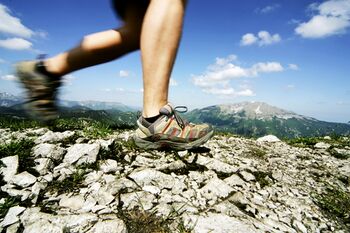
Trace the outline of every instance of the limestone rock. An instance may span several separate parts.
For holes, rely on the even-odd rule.
[[[96,160],[100,149],[100,145],[98,144],[76,144],[68,148],[68,149],[67,153],[64,158],[63,162],[72,164],[77,162],[77,166],[78,165],[85,163],[94,163]]]
[[[243,187],[245,185],[245,181],[241,179],[238,175],[234,174],[233,175],[229,177],[224,180],[226,183],[232,187],[234,186],[238,186]]]
[[[0,159],[0,160],[3,164],[3,166],[0,166],[0,174],[4,176],[3,177],[4,181],[9,182],[17,172],[18,166],[18,157],[16,154],[15,156],[11,156]]]
[[[251,181],[255,180],[255,176],[252,174],[246,171],[241,171],[240,174],[244,180],[248,182]]]
[[[47,131],[46,133],[35,140],[36,145],[37,144],[44,143],[53,143],[61,141],[74,135],[76,133],[73,131],[57,132]]]
[[[203,216],[189,215],[184,218],[184,224],[189,228],[193,228],[193,232],[196,233],[212,232],[219,233],[226,233],[230,232],[241,233],[258,233],[259,231],[245,223],[235,218],[232,218],[222,214],[209,213],[207,216]]]
[[[119,170],[118,166],[118,162],[115,160],[109,159],[105,161],[103,161],[100,165],[100,170],[105,173],[111,173],[115,172]]]
[[[25,171],[12,177],[11,182],[12,183],[16,185],[24,188],[29,186],[35,183],[37,179],[36,178],[36,177]]]
[[[110,220],[100,221],[95,224],[92,229],[91,229],[86,233],[127,233],[127,230],[125,225],[123,221],[119,219],[114,219]]]
[[[40,175],[44,175],[48,173],[52,168],[53,167],[53,163],[51,159],[45,158],[39,158],[34,160],[35,164],[36,162],[35,170],[39,172]]]
[[[123,207],[130,210],[134,209],[134,207],[140,207],[144,210],[149,210],[153,207],[153,203],[152,203],[155,198],[154,195],[153,195],[148,192],[142,191],[138,191],[140,192],[136,192],[124,194],[121,195],[121,200],[123,204]]]
[[[228,196],[233,190],[230,186],[220,179],[216,178],[213,178],[201,189],[200,190],[201,193],[207,197],[211,196],[216,197],[224,198]]]
[[[328,149],[331,145],[327,143],[321,142],[319,142],[315,144],[314,147],[314,148],[319,149]]]
[[[280,142],[280,139],[273,135],[267,135],[262,137],[261,137],[257,139],[257,142],[261,142],[259,143],[264,142],[271,143]]]
[[[148,185],[154,185],[160,188],[169,188],[171,189],[174,185],[175,179],[171,176],[155,170],[153,169],[145,169],[140,171],[131,173],[129,176],[131,178],[138,184],[141,186]]]
[[[4,219],[1,223],[1,227],[5,227],[15,223],[19,221],[18,215],[20,215],[26,208],[19,206],[14,206],[9,209]]]
[[[70,197],[64,195],[61,199],[59,203],[59,206],[69,208],[73,210],[77,210],[81,209],[84,205],[85,201],[83,196],[79,195],[74,196]]]
[[[53,144],[46,143],[42,143],[37,145],[32,149],[33,151],[33,156],[41,158],[39,157],[54,159],[52,160],[58,161],[62,160],[65,152],[66,152],[66,150],[57,145]]]

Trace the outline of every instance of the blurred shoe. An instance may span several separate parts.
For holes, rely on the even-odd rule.
[[[51,77],[39,71],[39,67],[43,63],[39,61],[23,61],[25,62],[20,62],[15,65],[16,73],[19,80],[23,85],[26,91],[26,101],[24,104],[26,110],[30,116],[40,121],[45,123],[49,123],[58,117],[57,105],[56,104],[56,99],[58,92],[59,87],[61,84],[61,77]]]
[[[147,122],[142,116],[137,120],[138,128],[135,133],[134,138],[135,144],[139,147],[145,149],[166,149],[185,150],[198,147],[203,144],[211,138],[214,132],[211,126],[207,124],[196,124],[190,123],[182,119],[178,114],[178,112],[186,112],[188,108],[181,106],[173,108],[169,103],[160,109],[160,117],[153,123]],[[179,111],[182,107],[186,111]]]

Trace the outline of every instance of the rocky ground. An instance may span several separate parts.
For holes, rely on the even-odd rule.
[[[230,135],[216,135],[201,148],[193,151],[145,151],[136,149],[130,140],[132,131],[116,132],[103,139],[90,139],[78,131],[53,132],[45,128],[14,131],[0,128],[0,171],[2,175],[0,195],[0,232],[48,233],[69,232],[104,232],[108,233],[135,232],[213,232],[218,233],[245,232],[349,232],[350,212],[350,151],[349,138],[341,138],[341,146],[328,137],[310,147],[292,146],[272,136],[252,140]]]

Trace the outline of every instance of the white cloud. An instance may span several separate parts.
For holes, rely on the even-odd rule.
[[[286,90],[291,91],[295,89],[295,85],[293,84],[288,84],[285,88]]]
[[[119,72],[119,76],[122,77],[129,77],[130,76],[130,72],[126,70],[120,70]]]
[[[334,35],[343,34],[350,25],[350,0],[329,0],[319,4],[310,4],[309,9],[314,12],[317,12],[309,21],[299,24],[295,31],[296,33],[304,38],[322,38]]]
[[[8,81],[13,81],[17,80],[17,77],[13,75],[3,75],[5,76],[1,76],[1,79]]]
[[[280,5],[278,4],[272,4],[274,5],[269,5],[264,7],[260,9],[258,8],[256,11],[256,12],[264,14],[270,13],[274,11],[280,7]]]
[[[5,63],[7,62],[5,60],[0,58],[0,64]]]
[[[28,50],[32,48],[32,43],[24,39],[20,38],[12,38],[8,39],[0,40],[0,47],[12,50]]]
[[[349,106],[350,104],[350,102],[343,101],[339,101],[335,104],[343,106]]]
[[[210,94],[217,95],[220,97],[230,97],[243,96],[248,97],[255,96],[255,94],[252,90],[248,89],[237,91],[234,88],[230,87],[211,87],[213,88],[204,89],[203,92]]]
[[[63,76],[63,80],[62,78],[63,83],[65,83],[67,85],[72,85],[73,81],[76,80],[76,76],[70,75],[71,74]]]
[[[248,33],[244,35],[243,34],[241,41],[241,45],[244,46],[251,45],[257,42],[258,38],[253,34],[252,33]]]
[[[230,86],[230,81],[234,79],[253,77],[257,76],[261,73],[265,73],[280,72],[284,70],[283,66],[277,62],[263,62],[257,63],[250,67],[246,68],[240,66],[232,63],[238,58],[234,55],[231,55],[225,58],[216,58],[216,62],[208,66],[206,70],[200,75],[192,75],[192,81],[194,85],[200,87],[203,92],[216,95],[223,96],[251,96],[255,95],[253,91],[249,87],[245,85],[241,85],[238,90],[237,90]]]
[[[175,79],[171,78],[170,77],[170,81],[169,85],[172,86],[178,86],[178,83]]]
[[[240,44],[243,46],[247,46],[255,44],[257,44],[260,46],[270,45],[273,44],[277,43],[281,41],[281,38],[279,34],[275,34],[271,35],[268,31],[261,31],[255,36],[254,34],[250,33],[248,33],[242,36]]]
[[[9,34],[26,38],[30,38],[34,33],[32,30],[23,25],[20,19],[11,15],[11,11],[5,5],[1,4],[0,5],[0,23],[1,21],[0,28],[0,33],[2,33]]]
[[[289,64],[288,67],[290,70],[299,70],[299,69],[298,65],[294,64]]]
[[[250,72],[251,76],[256,76],[260,73],[265,73],[280,72],[284,70],[283,66],[278,62],[261,62],[254,64],[248,71]]]

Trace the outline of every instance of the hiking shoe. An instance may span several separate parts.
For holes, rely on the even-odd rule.
[[[34,118],[45,123],[49,123],[50,122],[58,117],[56,102],[56,98],[61,81],[60,78],[54,78],[44,74],[38,71],[37,65],[39,61],[26,61],[15,64],[16,74],[20,82],[24,87],[26,91],[26,101],[24,102],[24,106],[29,115]]]
[[[135,144],[139,147],[145,149],[166,149],[185,150],[198,147],[210,139],[214,132],[211,126],[207,124],[198,124],[198,125],[190,123],[182,119],[178,114],[178,112],[186,112],[188,108],[181,106],[173,108],[169,103],[160,109],[160,117],[152,124],[146,121],[142,116],[137,120],[138,128],[135,133],[134,138]],[[178,108],[184,108],[186,111],[179,111]]]

